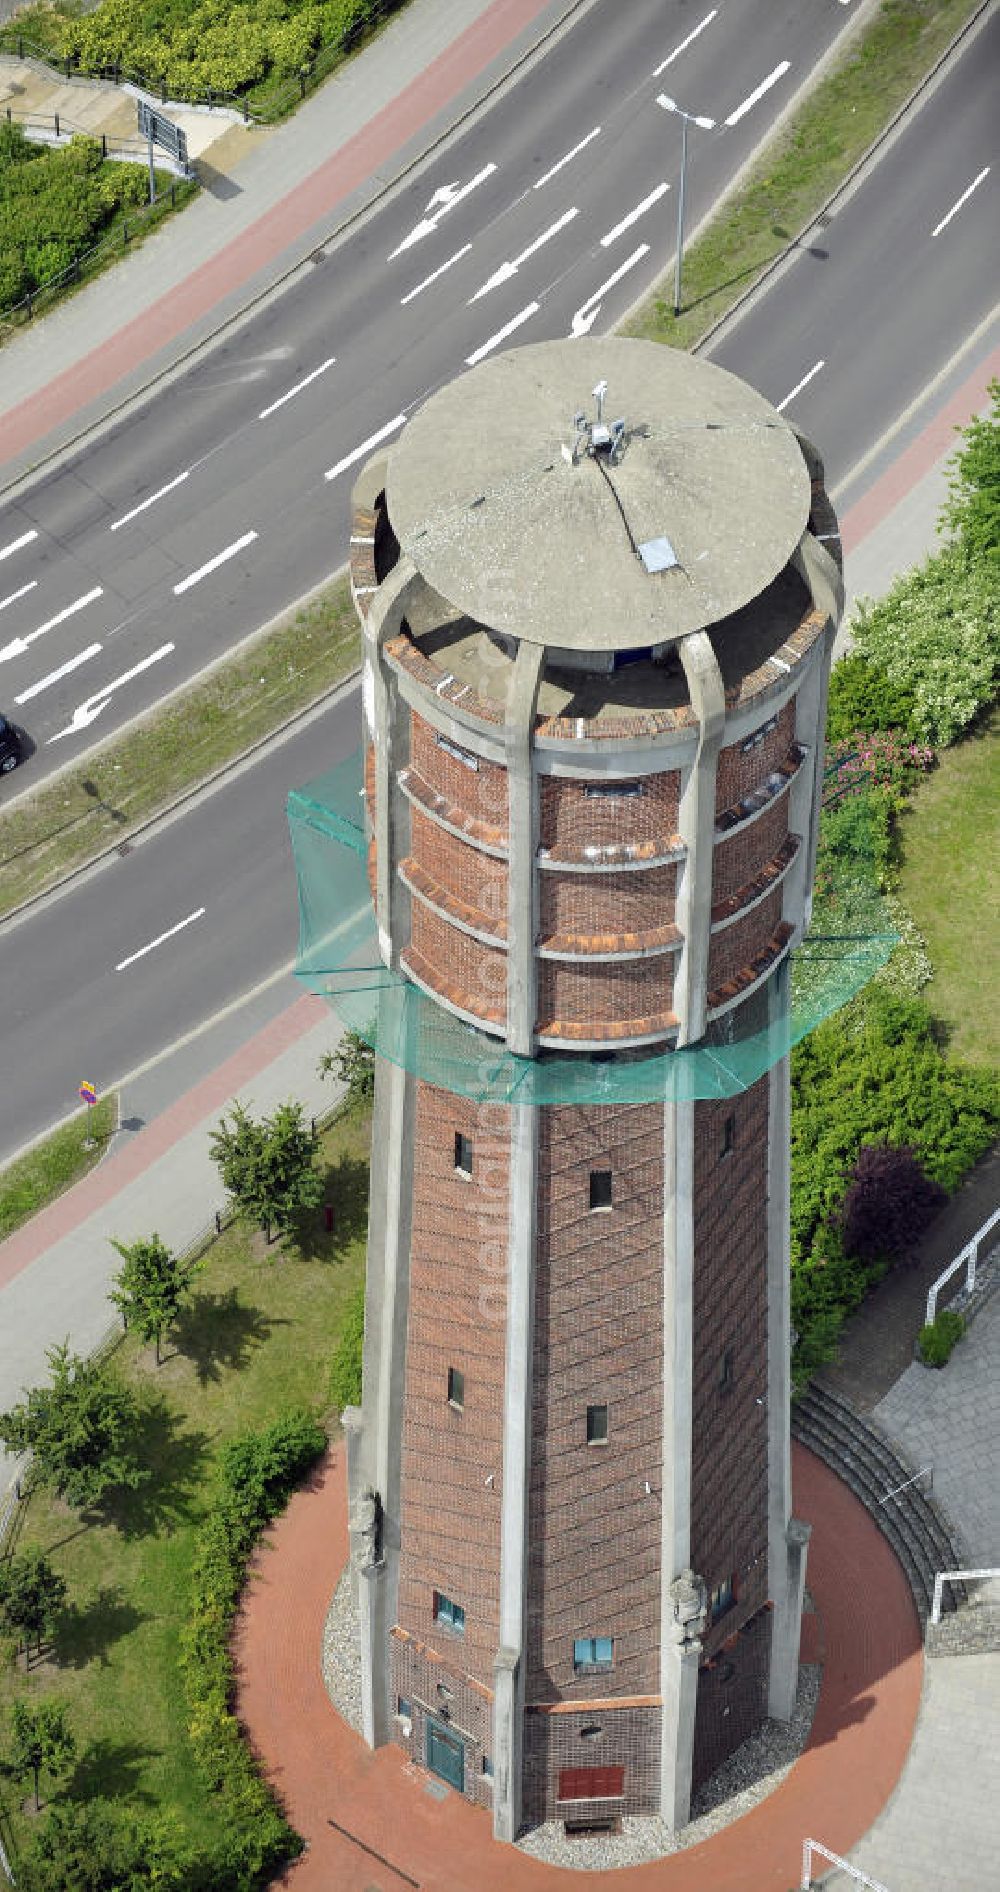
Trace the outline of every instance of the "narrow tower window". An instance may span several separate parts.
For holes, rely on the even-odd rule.
[[[455,1367],[449,1367],[447,1383],[449,1404],[459,1410],[464,1409],[464,1373]]]
[[[728,1390],[732,1387],[734,1379],[734,1354],[733,1349],[727,1348],[721,1358],[718,1386],[720,1391]]]
[[[735,1146],[735,1118],[734,1114],[728,1114],[724,1121],[723,1134],[720,1157],[725,1157],[731,1153]]]
[[[473,1147],[471,1138],[456,1130],[454,1141],[454,1165],[456,1172],[464,1178],[471,1180],[473,1168]]]
[[[719,1620],[732,1608],[736,1601],[736,1577],[734,1573],[726,1578],[722,1583],[712,1590],[710,1598],[710,1620],[713,1624]]]
[[[596,1404],[587,1406],[586,1436],[588,1444],[606,1444],[608,1440],[608,1404]]]
[[[591,1211],[608,1210],[612,1209],[612,1170],[595,1170],[590,1172],[589,1189],[589,1202]]]
[[[433,1598],[433,1612],[436,1625],[446,1628],[456,1635],[464,1635],[465,1627],[465,1609],[445,1595],[435,1591]]]

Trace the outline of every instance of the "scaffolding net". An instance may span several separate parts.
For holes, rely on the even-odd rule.
[[[702,1041],[688,1047],[613,1051],[542,1051],[534,1058],[515,1057],[499,1039],[455,1016],[381,959],[368,880],[361,750],[288,797],[288,814],[297,875],[300,931],[295,975],[304,986],[327,999],[345,1029],[357,1033],[376,1053],[438,1087],[485,1102],[538,1106],[562,1104],[672,1102],[727,1098],[750,1087],[821,1021],[844,1004],[887,962],[897,941],[878,885],[879,828],[871,802],[855,775],[845,791],[842,761],[825,779],[812,925],[793,955],[789,974],[783,961],[747,1000],[711,1023]]]

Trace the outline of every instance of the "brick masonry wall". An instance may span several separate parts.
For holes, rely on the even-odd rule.
[[[547,871],[539,873],[540,901],[540,936],[543,941],[554,933],[578,936],[631,932],[642,934],[673,922],[677,868],[671,865],[651,869],[599,874]]]
[[[700,1667],[696,1713],[692,1784],[695,1792],[760,1724],[767,1712],[768,1672],[773,1616],[766,1607],[741,1629],[713,1661]]]
[[[708,989],[712,993],[741,969],[751,963],[757,954],[767,946],[782,919],[783,891],[780,885],[743,917],[711,938],[709,962]]]
[[[656,1705],[613,1709],[603,1708],[581,1713],[529,1714],[525,1718],[524,1763],[524,1813],[531,1824],[555,1819],[601,1817],[609,1813],[652,1814],[659,1810],[659,1778],[661,1735],[661,1711]],[[589,1766],[624,1767],[623,1801],[559,1803],[557,1798],[559,1775],[564,1770]],[[583,1735],[582,1730],[600,1728],[599,1735]]]
[[[392,1740],[419,1765],[428,1766],[427,1727],[432,1719],[444,1724],[449,1732],[461,1740],[464,1751],[465,1796],[481,1806],[492,1806],[492,1780],[484,1774],[483,1761],[492,1751],[492,1699],[489,1691],[473,1683],[454,1666],[444,1662],[425,1646],[398,1632],[392,1637],[390,1646],[393,1708],[400,1697],[411,1705],[411,1733],[407,1737],[400,1718],[393,1717]]]
[[[507,965],[505,952],[472,938],[425,907],[421,901],[413,900],[411,912],[411,945],[421,956],[431,981],[436,983],[435,975],[440,974],[442,991],[459,995],[463,1009],[485,1016],[506,1012]]]
[[[644,1493],[644,1480],[658,1487],[661,1464],[662,1421],[663,1109],[644,1106],[548,1108],[540,1112],[530,1497],[526,1702],[535,1703],[655,1693],[659,1689],[660,1513],[657,1501]],[[573,1640],[593,1636],[614,1637],[614,1668],[591,1675],[574,1674]],[[610,1168],[616,1205],[609,1211],[590,1211],[590,1173]],[[609,1436],[607,1445],[587,1445],[587,1406],[608,1404]]]
[[[695,1104],[694,1199],[695,1257],[693,1315],[691,1562],[711,1590],[735,1573],[736,1603],[703,1637],[708,1657],[767,1601],[767,1411],[765,1403],[767,1384],[767,1194],[768,1082],[764,1077],[748,1091],[727,1100]],[[725,1353],[731,1354],[731,1380],[722,1384]],[[733,1148],[723,1155],[730,1118]]]
[[[677,830],[679,779],[678,771],[642,777],[643,794],[636,796],[587,796],[584,783],[544,775],[540,782],[540,838],[542,847],[577,850],[588,845],[607,846],[666,840]]]
[[[471,769],[440,746],[431,727],[414,712],[411,717],[410,763],[428,785],[456,807],[478,820],[506,829],[508,817],[507,772],[498,764],[478,757],[478,769]]]
[[[713,905],[739,891],[778,853],[788,834],[789,797],[783,794],[749,825],[738,829],[733,835],[716,840],[713,857]]]
[[[638,1036],[646,1019],[656,1019],[672,1010],[674,955],[666,954],[645,960],[585,965],[544,960],[539,967],[538,1027],[544,1034],[551,1020],[569,1024],[592,1022],[594,1039],[601,1038],[603,1026],[621,1023],[634,1024]]]
[[[414,808],[411,815],[410,851],[416,862],[447,892],[474,909],[488,923],[485,930],[495,930],[498,921],[502,930],[506,923],[508,871],[507,864],[467,844],[440,827]]]
[[[757,746],[743,754],[740,741],[723,748],[719,755],[716,786],[716,813],[720,814],[737,803],[747,794],[762,784],[768,776],[786,757],[795,735],[795,705],[793,697],[777,715],[777,727]]]
[[[499,1633],[499,1578],[503,1392],[509,1201],[509,1112],[498,1106],[483,1106],[425,1084],[418,1085],[414,1145],[410,1289],[403,1426],[399,1625],[446,1662],[491,1688]],[[466,1609],[464,1637],[434,1623],[433,1597],[436,1589]],[[455,1170],[455,1131],[472,1138],[473,1180],[465,1181]],[[457,1367],[465,1375],[464,1410],[456,1412],[448,1401],[448,1366]]]

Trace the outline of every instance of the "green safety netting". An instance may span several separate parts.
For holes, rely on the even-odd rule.
[[[862,797],[856,797],[848,820],[824,821],[817,867],[813,925],[793,956],[790,974],[782,964],[748,1001],[712,1024],[699,1044],[678,1050],[605,1052],[543,1051],[533,1059],[514,1056],[497,1039],[453,1016],[380,959],[366,867],[361,751],[288,797],[288,814],[297,874],[300,923],[296,976],[306,987],[328,999],[346,1029],[353,1030],[383,1057],[438,1086],[483,1101],[532,1105],[684,1101],[729,1097],[753,1084],[816,1025],[848,1000],[888,959],[897,940],[877,888],[874,839]],[[841,799],[832,771],[823,806]]]

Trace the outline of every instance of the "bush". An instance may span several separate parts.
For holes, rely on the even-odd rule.
[[[947,1198],[943,1188],[926,1176],[909,1147],[864,1144],[853,1165],[841,1215],[845,1253],[870,1262],[885,1256],[896,1260],[916,1245]]]
[[[258,1773],[232,1710],[233,1672],[229,1640],[252,1546],[262,1529],[280,1512],[296,1484],[326,1446],[325,1432],[310,1413],[301,1409],[284,1414],[269,1428],[234,1441],[220,1456],[216,1502],[199,1536],[193,1566],[191,1611],[182,1636],[181,1662],[192,1746],[206,1782],[219,1797],[218,1877],[199,1880],[198,1885],[240,1888],[257,1885],[301,1850],[301,1841],[282,1816],[269,1787]]]
[[[175,1827],[168,1817],[157,1817],[98,1798],[84,1802],[69,1800],[52,1808],[17,1861],[17,1892],[147,1892],[168,1892],[197,1887],[199,1892],[210,1892],[211,1879],[192,1873],[193,1862],[181,1843]]]
[[[149,180],[143,166],[102,161],[100,142],[84,136],[75,136],[67,147],[49,148],[29,142],[17,125],[0,124],[0,308],[10,307],[63,274],[97,242],[122,210],[145,201]]]
[[[896,731],[904,738],[914,739],[918,734],[915,721],[916,700],[913,690],[906,684],[892,682],[883,670],[853,650],[833,665],[830,677],[826,730],[828,742],[849,741],[857,732]]]
[[[23,1403],[0,1416],[0,1439],[13,1453],[32,1452],[31,1479],[50,1489],[79,1510],[97,1505],[110,1490],[139,1489],[149,1478],[148,1469],[137,1463],[135,1446],[140,1410],[134,1392],[117,1382],[104,1366],[71,1354],[66,1344],[47,1350],[52,1377],[50,1386],[30,1388]]]
[[[893,689],[912,691],[914,703],[911,725],[922,739],[940,747],[954,742],[995,695],[1000,658],[1000,593],[985,561],[969,558],[960,545],[953,543],[898,580],[880,602],[860,601],[852,618],[851,633],[857,655],[882,672]]]
[[[940,1312],[932,1323],[926,1324],[921,1328],[918,1338],[918,1349],[921,1359],[928,1365],[934,1367],[944,1367],[958,1341],[962,1336],[965,1324],[962,1316],[953,1310],[945,1309]]]
[[[365,1306],[365,1285],[362,1281],[349,1303],[346,1312],[340,1340],[335,1353],[331,1369],[330,1390],[331,1400],[341,1414],[347,1406],[360,1404],[362,1396],[362,1365]]]
[[[945,520],[969,556],[981,560],[996,572],[1000,562],[1000,379],[990,382],[991,410],[987,417],[975,416],[964,430],[964,444],[952,461]]]

